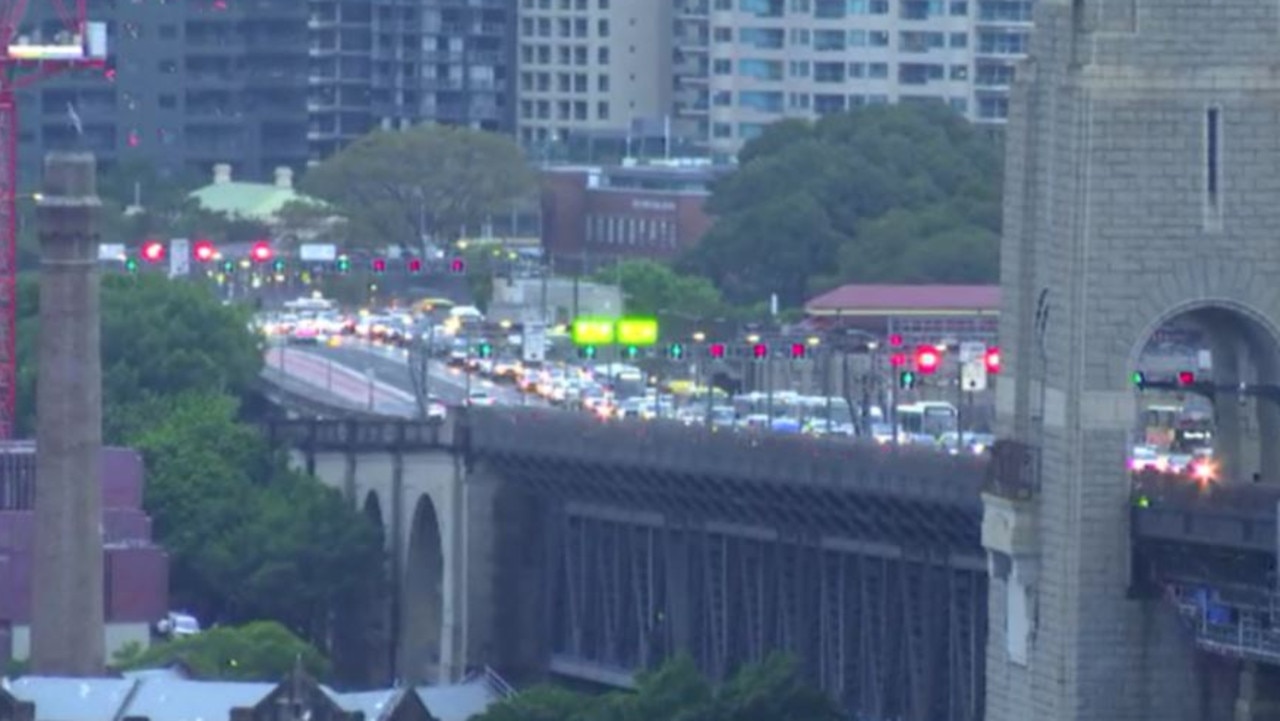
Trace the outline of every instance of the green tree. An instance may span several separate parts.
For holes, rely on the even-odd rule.
[[[196,635],[183,637],[153,645],[145,650],[136,645],[122,650],[113,660],[112,666],[121,671],[166,667],[178,663],[186,665],[197,678],[211,680],[276,682],[288,675],[299,661],[305,670],[314,677],[323,678],[329,674],[329,662],[317,649],[277,622],[261,621],[234,627],[217,627]]]
[[[798,305],[819,289],[846,282],[988,282],[995,279],[1000,216],[1001,162],[999,145],[940,103],[865,107],[852,112],[826,116],[814,122],[789,121],[773,124],[743,149],[738,170],[717,182],[707,206],[717,221],[702,242],[682,260],[682,266],[709,276],[734,303],[757,303],[777,292],[785,305]]]
[[[716,287],[704,277],[680,274],[663,264],[648,260],[629,260],[598,272],[594,278],[601,283],[620,285],[623,294],[626,311],[632,314],[655,316],[669,314],[692,318],[713,317],[723,312],[724,304]]]
[[[103,277],[101,303],[104,426],[108,442],[118,442],[123,438],[118,420],[130,405],[154,396],[204,391],[241,395],[249,390],[263,366],[259,339],[248,330],[249,314],[244,307],[223,305],[200,283],[172,281],[159,275]],[[19,286],[19,429],[29,434],[33,429],[37,358],[39,291],[37,277],[24,275]]]
[[[464,128],[429,124],[402,131],[375,131],[308,171],[300,185],[306,193],[333,203],[351,223],[348,233],[370,246],[393,244],[416,246],[420,227],[445,242],[460,237],[464,228],[478,229],[488,215],[506,212],[534,187],[533,175],[517,145],[505,136]]]
[[[844,716],[835,704],[819,690],[805,683],[794,663],[782,656],[771,656],[758,664],[745,666],[729,682],[714,689],[688,656],[678,656],[654,671],[640,676],[635,692],[617,692],[601,696],[585,695],[548,687],[534,688],[491,707],[476,721],[839,721]]]

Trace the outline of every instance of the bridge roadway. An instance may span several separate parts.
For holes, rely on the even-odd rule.
[[[514,601],[493,614],[491,654],[501,663],[619,684],[673,651],[688,650],[715,677],[774,648],[793,651],[813,678],[867,719],[977,719],[982,717],[986,634],[986,554],[982,547],[982,490],[1034,507],[1034,491],[1006,467],[1004,445],[995,462],[919,449],[786,436],[721,433],[670,423],[603,423],[587,415],[537,408],[470,408],[451,422],[451,451],[464,457],[467,484],[497,477],[508,499],[495,517],[495,597]],[[1159,592],[1180,608],[1201,647],[1216,654],[1280,663],[1274,611],[1277,489],[1233,486],[1202,490],[1179,479],[1143,475],[1134,487],[1135,591]],[[1253,634],[1247,648],[1227,637],[1233,632]],[[366,446],[371,434],[346,433]],[[393,438],[420,437],[401,430]]]

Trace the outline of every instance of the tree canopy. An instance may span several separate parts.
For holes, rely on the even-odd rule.
[[[744,147],[737,170],[717,181],[707,207],[717,220],[702,242],[683,259],[683,266],[709,276],[732,302],[757,303],[777,292],[785,305],[799,305],[811,295],[846,282],[992,282],[997,276],[998,235],[1000,223],[1001,154],[999,145],[945,106],[930,103],[864,107],[852,112],[825,116],[814,122],[791,120],[773,124]]]
[[[534,189],[534,177],[517,144],[501,135],[459,127],[428,124],[403,131],[377,131],[364,137],[308,171],[300,185],[306,193],[334,204],[348,219],[349,241],[355,244],[393,243],[416,246],[421,227],[441,241],[459,238],[465,228],[478,229],[489,214],[508,213],[513,204]]]
[[[384,558],[381,530],[344,500],[340,493],[288,468],[285,459],[268,446],[257,429],[240,420],[240,399],[250,392],[263,363],[259,339],[250,331],[245,310],[221,304],[202,284],[153,276],[106,277],[102,291],[104,436],[108,443],[137,448],[143,455],[146,471],[144,505],[154,522],[155,540],[168,550],[171,565],[170,594],[175,605],[190,610],[205,623],[235,624],[271,619],[340,660],[337,676],[354,682],[366,677],[368,642],[377,632],[378,600],[384,592]],[[26,277],[20,288],[20,420],[24,429],[33,427],[39,287]]]
[[[679,656],[639,678],[636,692],[617,692],[600,696],[580,694],[554,687],[536,687],[489,708],[475,721],[837,721],[844,716],[826,695],[803,681],[794,663],[782,656],[771,656],[758,664],[744,667],[728,683],[716,688],[701,674],[688,656]]]
[[[119,671],[166,667],[180,663],[189,668],[195,677],[204,680],[275,682],[288,675],[299,661],[304,669],[314,677],[325,677],[329,672],[329,663],[319,651],[278,623],[268,621],[251,623],[236,627],[226,626],[214,628],[197,635],[180,637],[153,645],[145,650],[136,645],[124,648],[113,660],[112,666]]]
[[[724,305],[719,292],[713,284],[704,277],[680,274],[664,264],[648,260],[628,260],[598,272],[595,279],[603,283],[615,283],[621,287],[627,313],[654,316],[675,315],[692,318],[714,317],[723,311]]]

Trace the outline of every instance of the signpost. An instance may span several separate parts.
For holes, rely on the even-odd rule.
[[[190,272],[190,263],[191,245],[189,240],[185,238],[176,238],[169,241],[169,274],[171,278],[188,276]]]
[[[986,347],[984,343],[978,342],[965,342],[960,344],[959,350],[961,366],[961,387],[964,392],[978,392],[985,391],[988,386],[988,375],[986,365]]]
[[[532,322],[527,321],[524,325],[522,340],[522,358],[525,363],[534,364],[540,364],[545,361],[546,338],[546,325],[540,321]]]

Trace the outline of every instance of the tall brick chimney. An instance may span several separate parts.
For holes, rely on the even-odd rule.
[[[36,534],[33,561],[33,597],[31,631],[31,669],[38,675],[83,677],[101,675],[105,665],[103,564],[100,463],[101,435],[101,381],[97,215],[101,203],[96,194],[96,162],[88,153],[51,153],[45,158],[43,191],[37,207],[41,251],[36,454]]]

